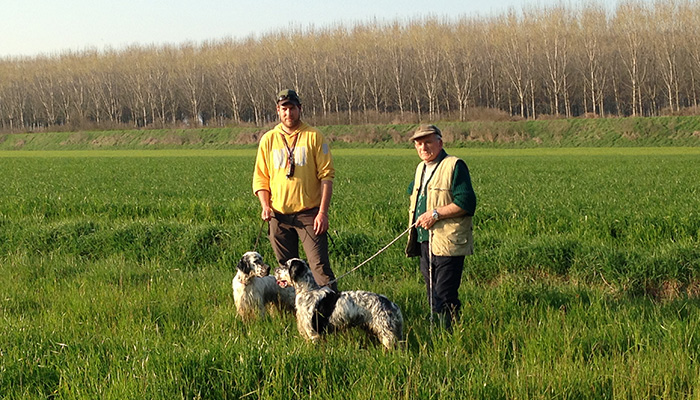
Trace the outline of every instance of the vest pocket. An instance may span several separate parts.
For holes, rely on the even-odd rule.
[[[466,245],[469,241],[469,238],[466,236],[461,237],[457,235],[452,234],[454,235],[450,235],[446,238],[450,241],[449,242],[455,245],[460,246]]]
[[[447,204],[452,203],[453,197],[450,191],[450,188],[434,187],[429,187],[430,192],[428,198],[433,200],[430,202],[436,205],[443,205]],[[431,208],[429,204],[426,205]],[[432,207],[433,208],[437,207]]]

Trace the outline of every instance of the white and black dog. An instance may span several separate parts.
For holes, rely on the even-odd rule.
[[[403,318],[399,307],[382,295],[365,291],[350,291],[336,292],[328,287],[320,287],[315,281],[307,263],[301,259],[295,258],[287,261],[285,265],[275,269],[275,276],[280,286],[284,288],[290,285],[296,289],[296,311],[297,327],[302,337],[316,342],[325,331],[355,326],[366,328],[377,337],[386,348],[391,349],[402,339],[403,323]]]
[[[295,302],[295,292],[293,288],[281,288],[277,283],[275,277],[269,275],[270,267],[264,263],[261,255],[256,252],[246,252],[240,260],[237,266],[237,272],[232,282],[234,300],[238,315],[244,320],[265,316],[267,307],[270,306],[270,311],[276,309],[293,311]]]

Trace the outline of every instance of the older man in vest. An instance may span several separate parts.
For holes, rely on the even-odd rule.
[[[410,230],[406,253],[408,257],[420,256],[420,268],[426,283],[429,304],[446,328],[451,329],[452,322],[459,314],[461,303],[458,297],[458,291],[461,281],[465,256],[473,253],[472,220],[476,207],[476,196],[472,187],[469,171],[465,162],[457,157],[448,155],[443,148],[442,134],[439,128],[434,125],[420,125],[411,138],[422,161],[417,167],[414,180],[409,187],[410,196],[409,225],[416,227]]]

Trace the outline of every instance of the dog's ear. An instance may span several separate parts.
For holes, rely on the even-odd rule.
[[[299,259],[292,259],[289,264],[289,271],[290,277],[293,281],[297,281],[303,274],[307,268],[306,264],[303,260]]]
[[[237,266],[237,270],[239,270],[243,272],[244,273],[248,273],[250,272],[250,268],[248,264],[243,257],[238,263]]]

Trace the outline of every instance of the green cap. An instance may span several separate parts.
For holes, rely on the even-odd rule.
[[[301,104],[300,99],[295,91],[291,89],[284,89],[278,93],[277,98],[277,105],[282,105],[290,102],[294,103],[298,106],[302,105]]]

